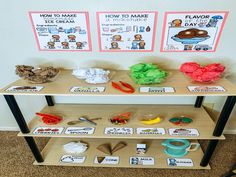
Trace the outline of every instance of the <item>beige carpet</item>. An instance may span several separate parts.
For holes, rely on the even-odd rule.
[[[177,177],[219,177],[223,174],[229,170],[232,164],[236,162],[236,135],[226,135],[226,140],[220,142],[210,163],[212,170],[173,170],[151,169],[139,169],[117,168],[99,168],[77,167],[67,167],[45,166],[36,166],[32,165],[34,159],[27,145],[22,137],[17,137],[17,132],[0,132],[0,177],[111,177]],[[45,144],[47,139],[36,139],[41,149]],[[204,149],[207,143],[206,141],[202,141],[201,143]]]

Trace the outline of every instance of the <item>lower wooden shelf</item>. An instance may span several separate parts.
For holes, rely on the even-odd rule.
[[[34,162],[34,165],[43,165],[66,166],[78,166],[101,167],[115,167],[138,168],[153,168],[184,169],[210,169],[210,166],[202,167],[199,165],[202,157],[203,157],[203,153],[200,147],[197,151],[192,152],[179,159],[187,159],[187,161],[192,160],[192,166],[168,166],[167,160],[169,157],[163,152],[164,148],[161,144],[162,140],[122,140],[114,139],[116,140],[106,139],[87,139],[83,141],[89,145],[88,150],[83,154],[77,155],[81,160],[83,156],[85,159],[83,163],[74,163],[66,161],[67,162],[61,162],[61,158],[66,155],[73,155],[64,152],[63,145],[69,142],[74,141],[78,141],[78,139],[72,138],[51,138],[43,150],[42,153],[44,159],[43,163]],[[106,156],[106,154],[96,149],[97,146],[104,143],[110,143],[114,147],[117,143],[122,141],[128,145],[126,147],[114,153],[111,157],[119,157],[119,162],[116,164],[111,164],[95,163],[95,159],[97,156],[102,157]],[[143,159],[147,159],[154,158],[154,165],[130,165],[130,157],[143,157]],[[136,155],[136,143],[146,143],[148,147],[147,153],[144,155]]]

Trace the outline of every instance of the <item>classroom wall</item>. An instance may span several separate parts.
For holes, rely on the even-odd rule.
[[[1,18],[0,23],[0,50],[1,62],[0,69],[0,88],[19,78],[14,73],[14,66],[18,64],[39,65],[52,65],[56,67],[73,68],[77,66],[89,66],[106,67],[120,69],[128,69],[129,66],[142,61],[148,62],[153,61],[167,68],[172,68],[177,69],[181,63],[194,60],[204,63],[217,62],[221,62],[227,66],[227,70],[230,79],[234,82],[236,81],[236,68],[235,47],[233,42],[236,41],[236,31],[235,27],[236,11],[236,0],[200,0],[196,1],[186,0],[150,0],[146,1],[140,0],[131,0],[133,1],[121,0],[117,1],[111,0],[88,0],[84,1],[80,0],[42,0],[38,1],[24,0],[19,1],[13,0],[4,1],[0,0],[0,14]],[[225,11],[225,10],[230,12],[227,20],[216,52],[212,53],[160,53],[160,44],[162,32],[163,17],[165,11]],[[158,18],[154,52],[146,53],[104,53],[98,52],[98,43],[95,13],[98,11],[144,11],[147,10],[158,11]],[[37,48],[33,33],[28,16],[28,11],[88,11],[90,19],[92,44],[93,52],[39,52]],[[140,100],[133,98],[106,98],[78,97],[76,98],[56,97],[55,101],[60,102],[113,103],[170,103],[191,104],[195,101],[193,97],[182,97],[175,99],[170,97],[164,99],[152,100],[144,99]],[[43,107],[46,103],[44,97],[38,96],[16,96],[17,100],[27,120],[30,120],[34,113]],[[0,98],[0,129],[11,130],[17,129],[15,121],[2,96]],[[214,109],[221,110],[225,98],[219,98],[209,97],[204,102],[215,103]],[[235,120],[236,112],[235,110],[227,127],[229,132],[236,132],[236,122]]]

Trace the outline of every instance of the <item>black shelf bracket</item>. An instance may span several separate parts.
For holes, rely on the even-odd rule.
[[[224,128],[227,122],[234,107],[236,102],[236,96],[228,96],[221,112],[215,127],[213,134],[213,136],[217,136],[218,137],[222,135]],[[215,149],[217,145],[219,140],[210,140],[207,148],[201,161],[200,165],[204,167],[207,166]]]
[[[30,131],[25,120],[17,103],[13,95],[4,95],[6,101],[17,123],[22,133],[29,133]],[[34,140],[33,137],[25,137],[25,139],[32,152],[34,156],[36,161],[39,162],[39,163],[44,161],[40,152],[37,146],[37,145]]]
[[[54,106],[54,102],[52,96],[45,95],[47,96],[45,96],[48,106]]]
[[[199,108],[201,107],[204,99],[204,96],[197,96],[194,107]]]

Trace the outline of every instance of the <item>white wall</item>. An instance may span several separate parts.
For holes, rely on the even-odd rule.
[[[112,67],[120,69],[127,69],[131,65],[143,61],[155,61],[169,68],[177,68],[182,62],[194,60],[202,62],[221,62],[226,65],[231,76],[231,80],[236,80],[234,72],[236,67],[235,48],[233,41],[236,41],[236,31],[235,27],[236,13],[236,0],[199,0],[195,1],[187,0],[133,0],[129,1],[125,0],[82,0],[42,0],[38,1],[26,0],[8,0],[6,1],[0,0],[0,48],[1,52],[0,81],[0,88],[19,78],[14,73],[14,66],[17,64],[42,65],[50,64],[54,66],[69,68],[73,68],[77,66],[91,66]],[[230,11],[217,51],[214,53],[159,53],[162,30],[163,17],[165,11],[191,11],[205,11],[226,10]],[[158,17],[157,32],[155,46],[155,51],[151,53],[102,53],[98,52],[97,29],[96,30],[95,12],[98,11],[130,11],[155,10],[159,12]],[[80,53],[72,52],[39,52],[37,48],[28,16],[28,11],[51,11],[88,11],[90,16],[91,33],[93,52],[84,52]],[[33,97],[18,96],[17,98],[25,116],[29,121],[33,114],[46,104],[44,98],[39,96]],[[3,98],[4,97],[0,97],[0,129],[9,128],[15,128],[16,124]],[[99,103],[101,99],[89,98],[82,100],[82,98],[75,99],[57,97],[56,101],[60,102],[67,101],[73,101],[90,102]],[[111,99],[102,99],[104,102],[111,103],[115,101],[118,103],[136,103],[136,100],[121,98],[118,100]],[[180,103],[191,103],[195,100],[191,97],[186,98],[179,98],[179,100],[174,100]],[[160,98],[151,103],[156,103],[160,102],[173,103],[173,98],[164,100]],[[209,98],[206,102],[216,102],[217,98]],[[223,104],[219,104],[215,106],[220,109]],[[148,103],[150,100],[142,100],[143,103]],[[236,125],[231,127],[231,130],[236,129]]]

